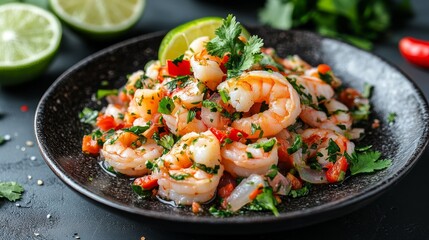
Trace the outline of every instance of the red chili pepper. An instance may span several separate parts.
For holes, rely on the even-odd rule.
[[[190,61],[188,60],[183,60],[175,64],[172,60],[167,60],[167,64],[168,70],[169,75],[178,76],[190,75],[191,74],[190,65]]]
[[[222,143],[227,137],[227,135],[224,131],[216,129],[216,128],[211,127],[211,128],[208,129],[216,136],[216,137],[219,141],[220,142]]]
[[[405,37],[400,40],[399,45],[399,49],[403,57],[410,62],[416,65],[423,67],[429,67],[429,41],[426,41],[410,37]]]
[[[234,141],[238,141],[242,138],[247,138],[248,136],[248,134],[242,131],[238,130],[234,128],[233,127],[230,131],[230,133],[228,135],[229,138]]]
[[[154,188],[158,186],[158,179],[155,178],[151,175],[145,175],[147,176],[140,177],[135,179],[133,183],[133,185],[137,185],[142,187],[145,190],[149,190]]]
[[[97,125],[101,130],[106,131],[107,131],[111,129],[115,129],[117,126],[117,124],[115,120],[112,116],[106,115],[102,115],[97,118],[96,126]]]
[[[346,172],[348,168],[348,163],[346,157],[345,158],[344,156],[339,159],[333,164],[329,166],[328,167],[327,165],[328,169],[326,173],[326,176],[329,183],[335,183],[343,180]]]

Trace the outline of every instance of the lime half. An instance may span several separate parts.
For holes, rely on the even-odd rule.
[[[174,59],[185,53],[192,41],[199,37],[208,36],[210,39],[215,37],[215,30],[221,26],[223,22],[223,19],[219,17],[203,17],[205,18],[196,19],[178,26],[168,32],[162,41],[159,49],[158,56],[159,60],[164,64],[167,59]],[[249,32],[242,26],[242,35],[247,38],[250,36]]]
[[[41,74],[46,68],[59,47],[62,32],[60,23],[55,16],[43,9],[29,4],[13,3],[0,5],[0,84],[5,85],[17,84],[34,78]]]
[[[50,5],[54,13],[62,20],[76,30],[94,39],[103,39],[117,36],[129,29],[138,22],[143,12],[145,4],[145,0],[50,0]]]

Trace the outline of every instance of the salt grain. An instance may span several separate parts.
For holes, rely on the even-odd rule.
[[[32,177],[33,176],[29,175],[27,176],[30,181],[32,178]]]
[[[28,140],[27,142],[26,140],[26,144],[29,148],[30,147],[34,146],[34,143],[33,142]]]
[[[38,181],[37,179],[37,183],[39,186],[43,185],[43,181],[39,179]]]
[[[25,147],[21,147],[21,151],[25,151],[27,149]]]
[[[11,136],[9,134],[5,134],[7,135],[4,135],[3,139],[4,137],[4,140],[8,141],[11,140]]]
[[[34,233],[34,234],[36,237],[40,235],[39,233],[35,232]]]
[[[31,161],[35,161],[37,158],[35,156],[31,156],[30,159]]]
[[[14,204],[17,206],[15,207],[20,207],[20,204],[18,203]]]
[[[47,219],[49,219],[51,218],[51,214],[47,214],[46,218],[47,216]]]

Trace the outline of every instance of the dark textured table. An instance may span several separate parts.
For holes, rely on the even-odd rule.
[[[15,203],[0,200],[0,239],[74,239],[78,236],[82,239],[139,239],[143,236],[150,240],[155,239],[218,239],[220,236],[206,236],[168,232],[168,228],[152,228],[135,216],[101,205],[78,194],[70,189],[55,176],[44,162],[36,146],[33,127],[33,117],[39,99],[52,82],[65,70],[80,60],[112,43],[93,43],[81,38],[64,26],[64,35],[59,53],[47,72],[37,80],[15,88],[0,88],[0,112],[4,114],[0,118],[0,135],[10,135],[12,139],[0,147],[0,181],[16,181],[24,185],[25,191],[22,199]],[[329,238],[342,239],[429,239],[429,196],[427,175],[429,151],[426,151],[413,170],[395,186],[369,205],[345,216],[330,221],[291,231],[249,236],[235,236],[234,239],[269,239],[302,238],[325,239]],[[228,13],[234,13],[243,24],[257,24],[257,11],[262,3],[242,4],[247,1],[238,1],[232,5],[225,0],[218,6],[215,1],[167,0],[147,1],[144,16],[135,28],[122,39],[160,30],[166,30],[186,21],[209,15],[224,16]],[[417,16],[401,30],[392,33],[386,41],[376,45],[374,52],[399,67],[414,80],[427,96],[429,96],[429,71],[412,66],[402,59],[397,49],[397,43],[401,37],[409,35],[429,40],[429,1],[423,0],[412,1]],[[20,111],[23,105],[28,106],[28,112]],[[37,180],[42,180],[44,185],[37,185]]]

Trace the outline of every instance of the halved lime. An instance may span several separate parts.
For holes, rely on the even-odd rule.
[[[168,32],[161,42],[160,47],[158,53],[158,57],[160,61],[164,64],[167,59],[174,59],[185,53],[185,52],[192,41],[199,37],[203,36],[207,36],[211,38],[215,37],[215,30],[221,26],[223,22],[223,19],[219,17],[203,17],[205,18],[196,19],[178,26]],[[247,30],[242,27],[242,35],[248,38],[250,35]]]
[[[145,0],[50,0],[50,5],[54,13],[62,20],[76,30],[90,37],[97,39],[103,39],[113,37],[119,35],[127,30],[137,23],[143,12],[145,4]]]
[[[41,74],[46,68],[59,47],[62,32],[61,25],[55,16],[43,9],[29,4],[14,3],[11,3],[0,6],[0,84],[5,85],[17,84],[34,78]]]

